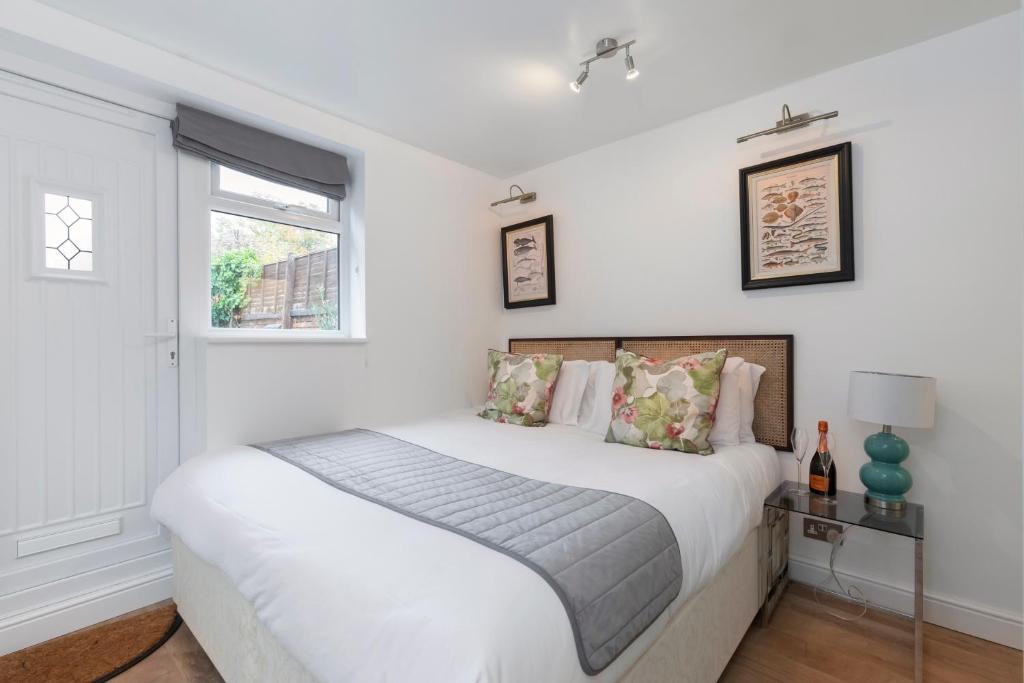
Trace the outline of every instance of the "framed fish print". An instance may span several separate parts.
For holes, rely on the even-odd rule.
[[[739,173],[742,290],[854,280],[851,142],[840,144],[741,169]]]
[[[553,229],[553,217],[548,215],[506,227],[501,229],[501,244],[504,293],[504,305],[506,309],[556,304]]]

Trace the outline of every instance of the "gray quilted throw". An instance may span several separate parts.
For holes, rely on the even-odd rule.
[[[582,670],[593,676],[605,668],[662,613],[680,591],[682,575],[680,552],[674,533],[664,516],[646,502],[621,494],[538,481],[449,457],[400,439],[367,430],[353,430],[332,434],[277,441],[254,446],[306,471],[342,491],[373,502],[420,521],[449,530],[505,554],[535,571],[547,581],[563,603],[571,623]]]

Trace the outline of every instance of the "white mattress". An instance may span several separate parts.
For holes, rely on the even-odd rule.
[[[680,544],[684,576],[681,594],[667,611],[602,674],[590,678],[581,671],[568,618],[558,597],[542,578],[515,560],[462,537],[344,493],[261,451],[243,446],[193,459],[176,470],[158,489],[152,507],[154,517],[167,526],[202,559],[223,571],[253,605],[260,620],[287,651],[316,677],[325,681],[559,681],[616,681],[633,664],[683,603],[717,574],[760,520],[763,499],[779,482],[778,460],[772,448],[754,443],[725,448],[708,457],[611,445],[576,427],[526,428],[484,421],[468,411],[436,419],[378,430],[445,454],[540,480],[614,491],[645,500],[665,514]]]

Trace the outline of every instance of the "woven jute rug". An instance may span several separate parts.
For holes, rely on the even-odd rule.
[[[99,683],[110,679],[128,669],[156,650],[174,634],[181,622],[173,603],[167,602],[131,613],[13,653],[0,658],[0,681],[7,683]]]

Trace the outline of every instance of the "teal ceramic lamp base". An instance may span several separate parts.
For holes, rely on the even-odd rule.
[[[863,465],[860,470],[860,479],[867,489],[865,496],[868,503],[880,508],[890,510],[903,510],[906,505],[905,495],[913,484],[911,474],[900,465],[909,455],[909,447],[906,441],[891,432],[891,427],[885,424],[883,431],[868,436],[864,443],[864,448],[871,461]]]

